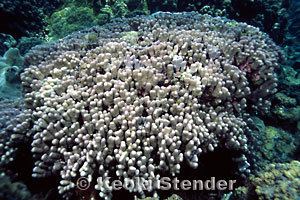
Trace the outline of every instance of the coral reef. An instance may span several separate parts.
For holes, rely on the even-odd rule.
[[[44,41],[44,39],[39,37],[21,37],[18,41],[17,45],[16,46],[17,49],[19,49],[21,55],[25,55],[31,48],[35,46],[43,43]]]
[[[292,67],[293,62],[291,59],[281,67],[279,77],[279,86],[278,88],[280,92],[276,94],[273,100],[271,111],[271,115],[269,117],[268,121],[272,121],[275,122],[285,129],[294,132],[297,130],[297,124],[300,120],[300,78],[298,70]]]
[[[12,99],[17,98],[21,96],[20,83],[20,72],[22,71],[23,67],[23,58],[20,54],[18,49],[14,48],[10,48],[4,55],[3,57],[0,57],[0,99],[4,98],[7,99]]]
[[[288,63],[288,64],[282,67],[281,73],[279,77],[280,83],[280,90],[286,94],[286,95],[291,97],[296,98],[297,101],[300,102],[300,78],[299,71],[291,66],[292,63]]]
[[[150,10],[149,12],[148,4],[147,0],[142,0],[138,1],[134,0],[127,0],[125,1],[127,6],[127,7],[129,11],[129,13],[125,16],[129,16],[142,15],[149,14]]]
[[[294,200],[299,199],[300,183],[300,162],[295,160],[291,160],[293,161],[282,163],[278,163],[276,162],[267,164],[259,171],[251,175],[248,181],[245,186],[241,186],[235,189],[230,199],[235,200],[250,200],[254,199],[263,200]]]
[[[171,176],[180,173],[182,162],[187,162],[191,168],[197,168],[199,156],[220,149],[230,149],[240,152],[242,164],[239,173],[248,172],[249,164],[244,154],[248,150],[245,132],[250,131],[245,120],[248,116],[246,108],[264,109],[268,102],[268,97],[276,92],[277,80],[274,70],[278,65],[281,55],[279,49],[266,34],[253,27],[243,23],[236,23],[232,26],[233,21],[194,13],[157,13],[150,16],[115,20],[109,24],[75,33],[55,43],[34,47],[26,58],[26,65],[30,65],[22,75],[22,83],[25,94],[25,110],[12,121],[1,136],[8,138],[0,147],[2,154],[0,163],[4,164],[14,159],[13,154],[17,144],[25,140],[30,141],[34,160],[33,177],[46,177],[54,174],[60,176],[59,192],[66,197],[76,189],[76,182],[79,177],[86,177],[98,192],[100,197],[108,199],[112,197],[112,191],[101,184],[99,177],[105,178],[110,176],[123,180],[127,178],[140,177],[146,180],[159,178],[161,172]],[[132,192],[142,195],[146,192],[135,188]],[[137,38],[137,43],[132,43],[132,38]]]
[[[113,18],[138,15],[145,14],[149,13],[146,0],[138,1],[130,1],[118,0],[116,1],[67,1],[63,7],[52,14],[50,18],[47,20],[48,22],[47,28],[49,32],[48,36],[51,39],[58,39],[63,37],[75,31],[79,30],[96,25],[102,25],[108,22]]]
[[[277,104],[281,104],[280,105],[289,107],[296,106],[297,102],[298,101],[294,98],[290,97],[283,93],[279,92],[275,94],[275,99]]]
[[[49,32],[48,36],[50,40],[54,39],[58,39],[63,37],[75,31],[76,31],[89,27],[96,25],[96,18],[93,13],[92,9],[88,7],[84,7],[70,6],[71,7],[66,7],[58,11],[54,12],[48,20],[48,24],[47,28]]]
[[[288,15],[289,1],[287,0],[279,0],[281,1],[275,0],[266,1],[260,0],[245,0],[247,1],[232,0],[230,8],[229,17],[241,21],[246,22],[259,28],[263,31],[268,33],[273,40],[280,44],[284,43],[287,26]]]
[[[263,153],[263,157],[268,160],[275,162],[282,162],[287,160],[295,150],[296,148],[296,142],[292,135],[282,130],[275,128],[276,127],[267,126],[265,130],[265,137],[261,140],[265,143],[261,151]]]
[[[280,93],[276,94],[274,98],[273,103],[271,110],[271,115],[269,116],[270,120],[274,120],[287,130],[291,131],[295,131],[297,128],[297,124],[300,119],[300,104],[299,106],[300,98],[300,77],[296,74],[298,74],[296,70],[289,66],[283,66],[281,69],[281,73],[279,77],[279,87]]]
[[[181,200],[183,199],[179,196],[175,194],[171,195],[170,197],[163,199],[166,200]],[[147,197],[148,198],[138,199],[139,200],[159,200],[159,198]]]
[[[46,0],[42,1],[36,0],[13,0],[15,1],[7,0],[2,0],[0,3],[0,17],[2,20],[0,29],[0,33],[4,33],[9,34],[18,39],[19,38],[25,36],[34,36],[43,32],[45,24],[45,20],[46,16],[50,14],[57,8],[62,4],[62,0]]]
[[[16,116],[20,113],[23,107],[23,105],[22,100],[18,99],[14,100],[4,100],[0,101],[0,132],[5,128],[8,126],[9,121],[10,121]]]
[[[150,8],[151,13],[152,13],[160,11],[166,11],[171,12],[178,11],[178,1],[176,0],[148,0],[149,10]]]
[[[285,38],[288,22],[288,10],[290,5],[288,0],[273,1],[253,0],[246,0],[242,1],[236,0],[205,0],[201,1],[185,0],[117,0],[113,1],[109,0],[66,0],[44,1],[30,0],[22,1],[18,0],[13,2],[8,0],[5,0],[0,4],[1,18],[6,19],[0,32],[9,34],[18,39],[21,37],[35,36],[44,32],[44,29],[47,24],[45,19],[50,17],[53,12],[66,12],[65,8],[70,8],[74,9],[81,7],[80,9],[74,10],[74,14],[83,12],[87,15],[87,11],[83,11],[82,9],[91,9],[94,13],[93,17],[97,18],[100,24],[106,23],[110,18],[115,17],[133,16],[141,14],[147,14],[159,11],[197,11],[203,14],[209,14],[215,16],[224,16],[259,27],[263,31],[267,32],[278,43],[283,44],[287,38]],[[297,30],[297,15],[295,15],[290,22],[290,30]],[[51,28],[51,19],[50,24],[47,26],[50,32],[56,30]],[[75,29],[80,30],[79,24],[77,22],[77,29],[72,27],[70,32]],[[86,27],[88,24],[83,21],[81,27]],[[298,6],[292,6],[295,10]],[[109,13],[109,19],[106,18]],[[18,17],[15,13],[19,13]]]
[[[292,134],[288,132],[281,129],[270,126],[265,126],[264,122],[260,118],[256,117],[252,117],[250,122],[248,122],[249,126],[252,130],[248,137],[250,145],[249,146],[251,154],[251,163],[256,172],[257,171],[261,170],[267,165],[274,162],[289,162],[296,151],[296,148],[299,143],[296,137]]]
[[[0,55],[2,55],[10,48],[15,46],[17,42],[16,41],[12,36],[7,34],[1,33],[0,34]]]
[[[294,66],[294,67],[299,69],[300,63],[300,38],[300,34],[299,30],[300,26],[300,11],[299,9],[300,5],[299,1],[295,0],[291,0],[291,5],[289,11],[288,29],[287,40],[287,47],[286,47],[289,51],[287,52],[288,56],[289,54],[290,66]]]
[[[0,174],[0,199],[5,200],[29,200],[31,196],[31,194],[28,190],[26,186],[22,183],[18,182],[12,182],[9,177],[2,174]]]
[[[292,161],[289,163],[281,163],[271,164],[266,167],[266,169],[256,175],[251,177],[250,179],[252,183],[255,187],[255,191],[258,196],[258,200],[270,200],[277,199],[284,200],[299,199],[300,197],[299,191],[300,191],[300,161]]]
[[[274,115],[278,117],[281,120],[291,122],[295,122],[297,123],[300,119],[300,105],[297,106],[292,108],[279,107],[278,105],[273,111],[272,111]]]
[[[299,1],[291,0],[290,2],[288,22],[288,30],[285,35],[286,39],[284,45],[285,54],[287,58],[287,61],[281,68],[279,76],[279,86],[280,96],[276,95],[273,103],[271,115],[268,120],[274,122],[278,124],[282,127],[290,131],[295,133],[294,136],[298,141],[299,139],[300,110],[300,73],[299,69],[300,57],[300,52],[299,43],[300,39],[299,34],[299,20],[300,14],[299,5]]]
[[[288,16],[289,0],[279,0],[281,1],[273,0],[269,1],[259,0],[242,0],[244,1],[236,0],[203,0],[199,1],[189,0],[148,0],[149,8],[151,12],[164,11],[197,11],[203,14],[209,14],[215,16],[225,16],[232,19],[250,24],[260,28],[262,31],[266,32],[278,43],[282,44],[286,40],[285,35],[287,27]]]
[[[247,200],[256,199],[258,198],[254,198],[252,197],[251,199],[251,194],[254,192],[250,192],[250,191],[249,187],[243,186],[239,186],[241,187],[237,187],[232,194],[231,198],[228,199],[233,200]]]
[[[31,47],[38,45],[44,42],[45,41],[41,38],[37,37],[22,37],[16,40],[11,35],[0,33],[0,55],[4,55],[6,51],[11,48],[15,48],[19,49],[20,53],[22,56],[26,54]]]

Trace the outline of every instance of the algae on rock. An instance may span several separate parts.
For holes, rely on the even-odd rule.
[[[4,55],[3,57],[0,57],[0,99],[12,99],[17,98],[21,96],[20,75],[20,74],[23,69],[22,70],[24,60],[19,51],[17,48],[10,48]]]

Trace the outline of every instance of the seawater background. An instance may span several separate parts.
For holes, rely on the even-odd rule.
[[[158,0],[116,0],[112,1],[98,0],[52,0],[39,1],[35,0],[0,0],[0,19],[2,20],[0,30],[0,129],[4,128],[7,121],[19,113],[22,108],[22,96],[20,84],[20,74],[23,70],[23,57],[33,46],[57,40],[73,32],[96,25],[102,25],[117,17],[129,17],[141,14],[147,15],[159,11],[179,12],[188,11],[196,11],[203,14],[226,17],[258,27],[265,32],[281,47],[286,57],[286,61],[278,71],[279,79],[279,90],[272,99],[271,112],[267,116],[255,118],[253,127],[257,134],[254,134],[253,141],[258,161],[257,168],[258,174],[253,176],[266,178],[265,171],[272,173],[286,171],[293,174],[295,169],[299,165],[289,165],[290,160],[300,160],[299,140],[300,120],[300,28],[300,1],[296,0],[269,1],[257,0],[214,0],[210,1]],[[4,176],[0,178],[0,199],[28,199],[32,198],[41,199],[56,199],[51,190],[41,192],[36,185],[27,180],[31,172],[24,169],[19,176],[8,177]],[[277,183],[270,187],[281,191],[281,200],[288,196],[289,191],[287,187],[299,189],[291,183],[298,183],[293,176],[287,177],[290,182],[289,186],[282,183]],[[202,159],[206,169],[214,168],[214,160],[226,160],[222,155],[209,155]],[[253,188],[240,188],[242,194],[247,189],[251,192],[247,194],[256,199],[259,193],[254,191],[255,184],[261,183],[252,181]],[[276,168],[265,167],[272,163],[286,163]],[[193,194],[181,194],[186,198],[191,198]],[[233,194],[231,198],[241,199],[239,195]],[[46,180],[50,183],[56,184],[54,180]],[[229,163],[225,168],[233,168]],[[12,165],[12,170],[19,167]],[[231,157],[230,152],[225,157]],[[208,198],[206,193],[203,198]],[[31,159],[24,155],[25,159]],[[196,200],[200,194],[196,194]],[[5,80],[8,75],[9,81]]]

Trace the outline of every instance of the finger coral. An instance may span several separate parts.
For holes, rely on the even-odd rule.
[[[86,177],[95,189],[99,191],[99,196],[108,199],[112,197],[112,191],[100,184],[99,179],[111,176],[121,180],[127,178],[140,177],[146,180],[158,178],[163,173],[173,176],[180,173],[182,163],[187,162],[191,168],[198,168],[198,159],[201,155],[219,148],[236,149],[242,152],[247,152],[247,139],[244,133],[248,128],[245,120],[247,108],[260,108],[267,103],[267,98],[276,91],[276,80],[275,69],[278,65],[281,56],[276,45],[266,35],[255,28],[244,23],[236,23],[233,28],[232,22],[224,18],[216,18],[195,13],[157,13],[147,17],[117,19],[109,24],[75,33],[55,43],[36,47],[27,55],[26,64],[30,65],[21,76],[25,99],[25,111],[11,122],[18,125],[7,127],[6,134],[11,134],[11,138],[2,147],[2,162],[12,159],[13,147],[16,142],[26,138],[31,140],[32,152],[35,161],[32,177],[44,177],[58,173],[60,177],[59,193],[66,195],[76,187],[76,182],[79,177]],[[240,171],[246,171],[249,166],[246,157],[242,156],[244,164]],[[134,32],[135,42],[123,36]],[[134,188],[133,192],[143,195],[143,191]]]
[[[0,102],[0,131],[6,127],[7,126],[6,124],[17,115],[20,114],[21,111],[23,106],[22,103],[22,101],[18,100],[13,101],[11,100],[3,100],[1,101]]]

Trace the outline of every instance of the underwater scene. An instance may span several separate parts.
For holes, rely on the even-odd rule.
[[[206,200],[300,200],[300,0],[42,0],[0,0],[0,200]]]

